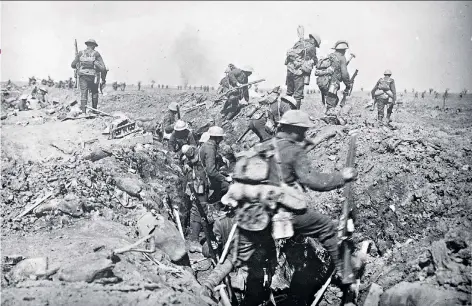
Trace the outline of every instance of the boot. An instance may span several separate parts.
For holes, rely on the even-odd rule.
[[[80,108],[83,114],[87,114],[86,113],[87,100],[81,100],[81,103]]]
[[[296,99],[297,109],[300,110],[301,106],[301,99]]]
[[[93,94],[92,97],[92,108],[97,109],[98,105],[98,92],[97,94]]]
[[[386,120],[387,118],[387,123],[388,123],[392,122],[391,115],[391,113],[387,113]]]

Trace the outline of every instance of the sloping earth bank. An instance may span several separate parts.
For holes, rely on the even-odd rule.
[[[205,305],[196,295],[198,283],[184,271],[171,263],[161,251],[153,256],[171,270],[156,265],[138,253],[126,253],[111,268],[106,255],[114,248],[136,241],[135,221],[146,209],[153,208],[165,214],[161,200],[167,191],[179,206],[186,220],[189,204],[180,190],[179,170],[160,145],[145,137],[120,142],[107,139],[101,132],[110,120],[105,117],[60,122],[53,116],[38,110],[18,113],[2,121],[2,272],[2,305],[115,305],[180,304],[189,305]],[[394,112],[395,131],[374,126],[374,113],[365,108],[366,94],[357,93],[344,110],[347,121],[346,131],[330,139],[311,152],[313,163],[325,172],[341,169],[345,162],[350,131],[358,130],[356,164],[359,174],[354,196],[358,209],[355,243],[370,239],[373,243],[362,280],[359,302],[361,306],[373,282],[386,290],[403,281],[430,284],[458,295],[458,303],[467,304],[471,293],[471,181],[472,150],[471,137],[472,133],[470,95],[462,100],[452,96],[445,111],[438,108],[443,102],[429,98],[421,100],[406,97],[403,104]],[[160,119],[168,103],[174,100],[187,107],[210,98],[211,94],[166,90],[111,92],[101,98],[99,109],[109,112],[121,112],[134,119]],[[67,282],[56,279],[57,273],[51,277],[55,281],[37,280],[15,281],[11,279],[12,264],[4,257],[16,254],[26,257],[48,257],[48,269],[96,263],[87,269],[102,272],[90,283]],[[343,201],[341,190],[324,193],[309,192],[312,204],[335,220],[339,216]],[[255,135],[249,133],[240,145],[234,142],[246,130],[248,106],[233,123],[225,126],[228,133],[227,144],[236,152],[257,142]],[[69,182],[70,186],[39,211],[27,215],[19,221],[11,220],[27,206],[50,190],[55,192]],[[214,120],[221,125],[219,106],[208,110],[204,108],[182,115],[196,128]],[[318,95],[308,95],[302,107],[316,118],[321,117],[322,107]],[[133,181],[139,191],[137,195],[123,198],[116,181],[124,177]],[[58,110],[67,105],[73,95],[71,91],[52,89],[50,95],[60,100]],[[320,306],[339,302],[340,291],[331,285]],[[323,129],[325,123],[318,119],[311,135]],[[92,163],[91,152],[107,157]],[[143,125],[151,130],[152,120]],[[27,121],[28,126],[17,125]]]

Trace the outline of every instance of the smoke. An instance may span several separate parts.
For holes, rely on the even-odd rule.
[[[210,85],[215,83],[217,74],[216,75],[215,65],[211,62],[211,57],[208,51],[208,47],[202,41],[197,30],[187,25],[183,32],[178,36],[173,45],[173,55],[179,67],[182,85]]]

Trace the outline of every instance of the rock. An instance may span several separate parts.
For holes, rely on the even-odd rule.
[[[127,177],[129,178],[121,177],[114,177],[115,185],[121,190],[127,193],[132,196],[137,197],[139,198],[139,194],[140,192],[143,188],[143,183],[139,180],[137,178],[133,178]]]
[[[401,282],[383,293],[380,300],[379,306],[392,306],[429,305],[442,306],[461,305],[460,296],[455,292],[438,289],[430,285],[418,283]]]
[[[130,148],[135,146],[138,144],[148,144],[153,143],[153,138],[152,134],[148,133],[143,135],[137,136],[131,135],[134,137],[125,138],[121,139],[117,144],[117,145],[126,147],[130,147]]]
[[[73,194],[67,194],[64,199],[58,203],[57,208],[61,212],[74,217],[79,217],[83,214],[82,207],[82,202],[79,197]]]
[[[367,296],[364,302],[363,306],[378,306],[380,300],[380,296],[381,296],[383,292],[383,288],[380,286],[374,283],[372,283]]]
[[[105,258],[98,253],[91,253],[79,258],[74,258],[68,263],[67,263],[60,268],[58,275],[59,280],[62,280],[68,282],[85,282],[90,283],[99,278],[104,277],[112,276],[112,269],[115,267],[111,260]]]
[[[48,267],[48,261],[47,257],[40,257],[36,258],[32,258],[26,259],[20,262],[15,266],[11,272],[10,276],[10,280],[15,283],[30,279],[36,279],[38,276],[46,274]]]
[[[111,153],[109,152],[104,151],[100,148],[99,148],[87,154],[82,157],[86,160],[89,160],[93,162],[97,161],[104,158],[111,156]]]

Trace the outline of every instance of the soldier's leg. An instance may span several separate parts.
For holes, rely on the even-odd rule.
[[[310,207],[303,215],[294,215],[293,224],[295,234],[300,234],[306,237],[312,237],[318,239],[320,242],[329,253],[334,264],[340,274],[343,268],[343,263],[339,255],[337,240],[337,235],[335,226],[330,218],[317,212]]]
[[[331,115],[333,112],[339,101],[339,99],[337,95],[332,93],[329,93],[329,92],[325,94],[326,111],[326,115]]]
[[[268,133],[265,129],[266,118],[262,118],[257,120],[256,119],[252,119],[249,124],[249,128],[259,137],[260,142],[262,142],[272,137],[272,135]]]
[[[92,108],[97,109],[98,105],[99,89],[99,84],[96,84],[93,80],[90,85],[90,87],[92,95]]]
[[[387,122],[389,122],[389,124],[392,120],[391,119],[391,115],[393,111],[394,103],[389,103],[387,109],[387,114],[386,119],[387,117]]]
[[[381,123],[384,117],[385,100],[381,99],[378,99],[377,104],[378,113],[377,120]]]
[[[80,108],[82,112],[82,113],[86,113],[86,109],[88,97],[88,81],[86,76],[80,76],[79,78],[79,82],[81,97]]]
[[[231,120],[232,119],[238,114],[240,110],[239,101],[239,97],[240,96],[230,97],[231,103],[228,110],[227,116],[227,120]]]
[[[304,80],[304,76],[302,75],[298,76],[295,76],[294,79],[294,92],[293,96],[295,99],[297,103],[297,109],[300,109],[301,105],[301,101],[304,97],[304,85],[305,87]]]
[[[286,94],[287,96],[291,96],[294,94],[295,90],[295,85],[294,80],[295,74],[294,76],[291,72],[287,71],[286,82],[287,89]]]

